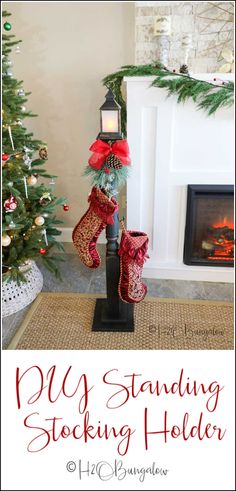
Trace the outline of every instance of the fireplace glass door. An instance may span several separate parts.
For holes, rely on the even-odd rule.
[[[191,265],[224,266],[226,267],[233,266],[234,260],[234,209],[233,186],[217,185],[189,185],[188,190],[184,253],[184,264]]]

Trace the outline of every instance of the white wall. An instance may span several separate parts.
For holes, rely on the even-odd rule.
[[[104,76],[118,69],[121,65],[134,62],[134,2],[32,2],[4,2],[3,8],[12,13],[10,20],[12,24],[11,33],[16,35],[17,39],[22,39],[21,54],[12,54],[14,77],[24,80],[25,91],[32,91],[27,107],[40,116],[29,121],[28,127],[32,129],[35,137],[47,141],[49,154],[48,170],[58,176],[55,192],[58,196],[65,195],[70,205],[70,212],[66,213],[60,210],[59,215],[63,218],[65,227],[73,227],[87,207],[87,197],[90,187],[89,181],[81,176],[90,154],[88,148],[97,136],[99,129],[99,107],[103,103],[106,90],[102,85],[101,81]]]

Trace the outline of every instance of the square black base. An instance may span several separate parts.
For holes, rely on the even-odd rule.
[[[92,331],[98,331],[121,332],[134,332],[134,304],[127,304],[123,302],[120,302],[120,314],[119,318],[112,318],[108,316],[107,307],[107,299],[97,299],[95,309],[93,323],[92,327]]]

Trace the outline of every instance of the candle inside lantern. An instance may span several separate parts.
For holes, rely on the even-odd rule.
[[[106,132],[115,133],[119,131],[118,111],[114,110],[105,111],[103,110],[101,115],[102,123],[102,132]]]
[[[108,89],[108,91],[105,97],[105,101],[100,108],[100,126],[101,130],[97,138],[105,141],[109,141],[109,140],[113,141],[117,140],[122,139],[121,128],[120,129],[121,121],[120,116],[121,108],[119,104],[117,103],[111,90],[112,89]]]

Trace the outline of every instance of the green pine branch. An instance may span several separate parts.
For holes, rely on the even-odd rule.
[[[122,92],[122,83],[124,77],[141,76],[156,76],[150,86],[162,88],[167,90],[167,96],[176,95],[178,103],[183,103],[191,98],[196,104],[198,109],[204,110],[208,116],[214,114],[220,107],[230,107],[234,102],[234,82],[226,82],[221,85],[199,80],[189,76],[171,71],[166,68],[159,61],[152,64],[134,66],[136,65],[127,65],[122,67],[118,71],[108,75],[102,81],[105,86],[111,89],[117,101],[121,107],[122,131],[126,137],[126,104]]]
[[[104,165],[98,170],[93,169],[88,165],[85,169],[83,175],[90,177],[92,185],[107,190],[109,195],[109,190],[111,187],[118,188],[124,185],[128,177],[129,173],[129,167],[124,166],[120,169],[110,169],[110,173],[108,175],[104,170]]]

